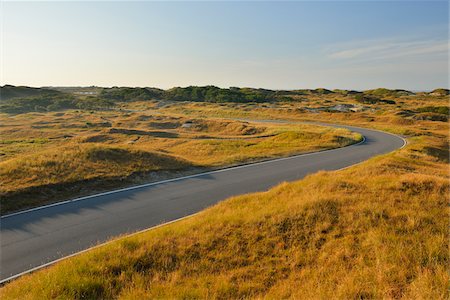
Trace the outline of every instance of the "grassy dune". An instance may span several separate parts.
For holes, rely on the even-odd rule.
[[[89,129],[78,127],[66,129],[73,137],[70,141],[85,146],[101,141],[103,146],[176,157],[170,163],[187,162],[194,165],[213,166],[222,161],[232,164],[236,162],[303,151],[317,150],[317,144],[307,141],[320,140],[322,146],[331,147],[344,144],[357,137],[344,132],[315,127],[259,124],[220,124],[201,119],[201,116],[239,118],[306,120],[342,123],[384,130],[409,136],[406,148],[370,160],[345,170],[317,173],[297,182],[281,184],[267,192],[238,196],[222,202],[188,219],[129,237],[125,237],[32,274],[21,277],[0,289],[1,299],[115,299],[190,299],[201,298],[224,299],[260,298],[277,299],[448,299],[448,241],[449,148],[448,122],[423,116],[424,107],[448,107],[448,97],[432,97],[428,95],[402,96],[394,98],[396,104],[370,104],[363,112],[311,112],[302,108],[342,103],[355,103],[353,98],[337,95],[313,96],[275,105],[266,103],[246,104],[174,103],[160,106],[156,103],[137,102],[123,105],[123,109],[134,109],[160,115],[158,121],[141,114],[121,115],[110,127],[145,131],[162,130],[177,134],[177,138],[166,138],[144,135],[134,142],[136,136],[129,133],[110,133],[108,128],[93,127]],[[28,139],[39,137],[49,142],[33,143],[33,150],[65,145],[63,140],[53,140],[49,128],[40,135],[19,136],[11,129],[7,139]],[[24,156],[28,148],[5,143],[6,162]],[[87,114],[77,118],[65,115],[73,122],[99,124],[105,122]],[[190,129],[170,129],[174,123],[183,123],[188,117],[200,120]],[[103,118],[112,119],[113,113],[104,113]],[[17,119],[11,126],[20,126],[22,120]]]
[[[229,199],[189,219],[131,237],[121,239],[97,249],[59,263],[52,267],[21,278],[1,289],[2,299],[93,298],[149,299],[156,298],[284,298],[347,299],[380,298],[431,299],[448,299],[448,240],[447,236],[449,179],[445,145],[439,137],[422,135],[411,139],[407,147],[394,153],[375,158],[344,171],[321,172],[294,183],[285,183],[267,192],[240,196]],[[430,153],[427,147],[444,151]]]
[[[5,120],[5,125],[2,129],[5,138],[0,144],[0,149],[4,154],[3,161],[0,161],[0,180],[1,212],[4,213],[104,190],[177,176],[181,174],[275,157],[344,146],[355,142],[362,138],[358,135],[347,130],[307,125],[258,125],[235,121],[211,119],[190,119],[167,116],[163,117],[136,113],[122,115],[118,117],[100,113],[93,115],[68,112],[56,119],[53,114],[30,115],[28,119],[22,116]],[[181,126],[188,121],[189,127]]]
[[[159,153],[97,144],[91,145],[76,145],[47,150],[40,153],[28,155],[0,163],[0,177],[2,181],[1,192],[1,212],[6,212],[40,205],[84,193],[92,193],[92,189],[112,189],[125,184],[130,184],[130,179],[149,172],[182,170],[191,167],[190,163],[182,159]]]

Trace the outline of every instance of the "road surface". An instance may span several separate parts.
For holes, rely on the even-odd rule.
[[[320,170],[336,170],[358,163],[376,155],[390,152],[403,146],[405,141],[397,136],[373,130],[344,126],[340,126],[362,134],[365,138],[364,142],[342,148],[263,162],[205,173],[196,175],[102,195],[10,215],[1,218],[1,244],[0,281],[4,281],[24,272],[106,241],[115,236],[134,232],[195,213],[228,197],[240,194],[266,190],[284,181],[295,181]]]

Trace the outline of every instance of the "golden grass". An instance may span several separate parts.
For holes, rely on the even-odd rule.
[[[0,289],[1,299],[81,299],[88,298],[155,299],[190,299],[201,298],[224,299],[256,298],[279,299],[283,298],[304,299],[448,299],[448,212],[449,176],[448,123],[412,120],[398,115],[399,111],[427,105],[448,105],[448,99],[419,96],[396,99],[398,106],[379,106],[377,110],[358,113],[299,113],[297,108],[305,103],[288,103],[272,107],[262,103],[258,105],[176,104],[166,107],[144,103],[126,104],[173,118],[211,116],[220,117],[327,121],[375,128],[408,135],[409,144],[401,150],[375,158],[346,170],[331,172],[320,172],[300,181],[282,184],[267,192],[238,196],[222,202],[191,218],[130,237],[123,238],[30,275],[23,276]],[[205,156],[211,151],[223,159],[234,153],[228,149],[237,149],[241,152],[250,146],[256,155],[261,147],[265,151],[281,143],[284,155],[295,147],[295,141],[302,130],[264,127],[264,134],[270,135],[259,145],[245,145],[258,138],[233,139],[226,149],[221,148],[220,140],[198,140],[205,145]],[[179,154],[176,139],[165,139],[159,146]],[[320,105],[330,100],[317,97],[309,97],[307,105]],[[178,139],[180,150],[194,141]],[[333,96],[333,102],[352,102],[348,98]],[[209,143],[218,143],[211,149]],[[149,142],[143,138],[142,146]],[[140,149],[138,140],[135,150]]]
[[[347,299],[377,298],[432,299],[448,299],[447,285],[449,278],[447,271],[448,259],[448,216],[447,199],[449,191],[448,165],[438,156],[427,154],[423,149],[427,146],[442,148],[442,143],[437,137],[421,136],[411,139],[408,147],[394,153],[375,158],[344,171],[321,172],[294,183],[285,183],[267,192],[234,197],[211,208],[192,218],[131,237],[124,238],[89,252],[61,262],[52,267],[20,278],[1,289],[2,299],[41,299],[58,298],[71,299],[94,298],[148,299],[161,298],[180,299],[193,298],[232,299],[242,298]]]
[[[186,142],[172,141],[158,147],[161,149],[165,149],[167,152],[204,166],[215,166],[228,165],[251,161],[264,158],[270,158],[339,147],[351,144],[362,139],[359,134],[351,133],[347,130],[322,127],[316,127],[309,125],[303,125],[293,126],[279,127],[268,136],[263,138],[225,139],[186,140]]]
[[[12,117],[6,120],[3,128],[4,138],[0,144],[0,149],[6,156],[0,163],[0,179],[1,213],[3,213],[100,191],[177,176],[179,172],[170,172],[174,170],[188,172],[207,168],[228,166],[256,160],[344,146],[358,141],[362,137],[346,130],[306,125],[262,125],[228,120],[206,119],[194,119],[138,113],[124,113],[116,117],[112,112],[100,112],[94,115],[68,111],[56,119],[54,113]],[[189,121],[190,127],[181,126]]]
[[[178,158],[159,153],[132,149],[128,147],[119,147],[97,144],[87,144],[62,147],[20,157],[0,163],[0,178],[2,182],[0,190],[2,196],[1,203],[1,213],[40,205],[73,196],[86,193],[86,189],[91,193],[99,188],[110,189],[130,182],[124,180],[140,174],[164,170],[171,171],[185,169],[191,167],[190,163]]]
[[[409,96],[403,96],[396,98],[389,98],[397,101],[395,105],[380,104],[372,105],[364,105],[370,109],[362,112],[334,113],[325,112],[311,113],[301,109],[306,108],[315,108],[323,106],[330,106],[341,103],[361,105],[351,97],[336,95],[311,95],[303,97],[301,101],[274,104],[262,103],[252,103],[248,104],[230,103],[223,104],[209,103],[195,103],[183,102],[157,108],[144,102],[126,104],[125,107],[133,108],[135,105],[143,109],[147,108],[160,114],[168,114],[174,116],[187,116],[196,117],[205,116],[223,118],[252,119],[267,120],[280,119],[296,121],[318,121],[370,127],[406,135],[415,135],[425,128],[440,133],[445,136],[448,134],[448,124],[444,122],[419,121],[407,116],[398,115],[403,111],[416,109],[427,106],[449,106],[449,97],[436,97],[423,95]]]
[[[83,180],[104,177],[128,176],[136,172],[144,172],[160,170],[162,169],[167,170],[180,169],[189,166],[189,163],[176,158],[158,153],[95,144],[93,145],[75,145],[71,147],[54,149],[35,155],[31,155],[18,159],[9,160],[1,164],[0,178],[2,179],[2,191],[10,191],[16,189],[18,184],[20,184],[25,187]]]

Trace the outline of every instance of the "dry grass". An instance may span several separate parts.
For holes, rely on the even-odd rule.
[[[126,107],[132,108],[136,105],[142,109],[147,108],[161,114],[169,114],[173,116],[188,116],[197,117],[204,116],[226,118],[271,120],[276,119],[303,121],[320,121],[336,123],[351,124],[385,130],[401,134],[410,135],[421,134],[420,131],[426,128],[435,132],[439,131],[445,137],[448,133],[448,127],[446,122],[419,121],[412,116],[402,115],[403,111],[414,110],[428,106],[449,106],[449,97],[436,97],[423,95],[403,96],[396,98],[388,98],[396,101],[395,105],[382,104],[364,105],[368,109],[362,112],[334,113],[325,112],[313,113],[303,110],[305,108],[315,108],[340,104],[351,104],[360,105],[352,96],[346,97],[335,94],[333,95],[313,95],[302,97],[301,101],[274,104],[262,103],[239,104],[235,103],[220,104],[210,103],[191,103],[187,102],[175,103],[157,108],[144,102],[128,104]]]
[[[29,186],[51,184],[103,177],[113,176],[127,176],[135,172],[139,172],[152,171],[164,169],[179,169],[190,165],[185,162],[166,155],[150,152],[101,145],[100,144],[82,146],[79,145],[68,148],[60,148],[35,155],[30,155],[23,158],[6,161],[2,165],[0,176],[3,181],[3,189],[11,188],[18,183],[25,179],[23,186]]]
[[[17,279],[0,290],[3,299],[88,299],[92,298],[151,299],[190,299],[201,298],[224,299],[259,298],[278,299],[284,298],[303,299],[448,299],[448,214],[449,176],[448,123],[414,120],[396,115],[399,110],[423,106],[429,103],[442,105],[447,100],[421,96],[410,99],[406,97],[400,107],[383,107],[374,111],[358,113],[298,113],[294,104],[286,104],[286,108],[255,107],[242,113],[259,119],[282,118],[297,120],[332,121],[387,130],[408,135],[409,144],[401,150],[375,158],[343,171],[321,172],[294,183],[285,183],[267,192],[245,195],[226,200],[191,218],[134,236],[122,238],[109,244],[59,263],[51,267]],[[157,108],[160,113],[180,117],[177,112],[183,109],[190,109],[191,118],[209,111],[211,115],[240,117],[240,106],[209,104],[187,104],[184,108],[177,106]],[[291,140],[297,134],[284,132],[265,140],[273,139],[271,146]],[[313,98],[310,103],[326,101]],[[145,103],[138,106],[145,110]],[[336,101],[348,101],[337,97]]]
[[[316,127],[308,125],[293,125],[285,127],[277,126],[275,130],[266,137],[260,137],[240,139],[216,139],[188,140],[184,142],[169,141],[158,148],[167,150],[167,152],[204,166],[213,166],[230,165],[265,158],[270,158],[291,155],[300,153],[334,148],[344,146],[355,142],[361,139],[360,135],[352,133],[346,130],[321,127]]]
[[[4,118],[3,134],[0,149],[4,154],[0,166],[0,179],[1,213],[4,213],[100,191],[177,176],[182,172],[193,172],[209,168],[222,167],[263,159],[343,146],[358,141],[361,137],[348,131],[309,125],[261,125],[235,121],[211,119],[194,119],[138,113],[123,113],[116,115],[112,112],[100,112],[93,114],[68,111],[64,113],[33,114]],[[188,122],[189,126],[182,126]]]
[[[116,147],[97,144],[89,145],[74,145],[70,147],[62,147],[16,158],[0,163],[0,176],[2,183],[0,190],[2,195],[1,204],[2,213],[49,203],[54,199],[61,199],[82,193],[86,189],[90,190],[101,187],[105,188],[113,188],[127,182],[122,182],[139,174],[163,170],[168,171],[179,170],[189,168],[191,164],[181,159],[159,153],[132,149],[125,147]]]
[[[135,236],[122,239],[97,249],[59,263],[55,266],[21,278],[4,287],[1,291],[3,299],[41,299],[58,298],[71,299],[94,298],[148,299],[159,298],[199,298],[228,299],[245,298],[360,299],[365,298],[448,299],[447,286],[448,243],[447,234],[448,217],[447,200],[449,189],[448,165],[440,158],[429,154],[423,150],[426,145],[441,149],[442,145],[436,137],[421,136],[411,140],[408,147],[395,153],[372,159],[365,163],[344,171],[318,173],[298,182],[283,184],[267,192],[234,197],[215,206],[192,218]]]

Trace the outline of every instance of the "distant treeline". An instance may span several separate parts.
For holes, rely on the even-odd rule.
[[[44,95],[48,96],[52,95],[56,95],[60,94],[58,91],[45,88],[35,88],[31,87],[21,86],[3,85],[5,86],[0,87],[0,97],[2,101],[2,102],[15,98],[19,98],[35,96]]]
[[[155,88],[136,88],[120,87],[106,88],[100,93],[100,97],[115,101],[128,101],[149,100],[153,99],[160,100],[180,101],[203,102],[224,103],[228,102],[237,103],[266,102],[289,101],[294,101],[299,98],[293,96],[319,95],[339,94],[349,96],[363,93],[358,91],[346,90],[329,90],[321,88],[315,89],[287,90],[276,90],[234,87],[226,88],[221,88],[214,86],[191,86],[187,87],[176,87],[168,90],[164,90]]]
[[[184,87],[186,88],[176,87],[168,90],[164,90],[153,88],[109,88],[101,90],[100,97],[115,101],[127,101],[149,100],[153,99],[160,100],[181,101],[204,102],[212,102],[216,103],[233,102],[241,103],[252,102],[263,102],[286,101],[291,100],[290,95],[296,94],[295,91],[277,91],[262,89],[242,88],[232,87],[228,89],[221,88],[214,86],[206,86],[202,87],[194,86]]]
[[[94,110],[111,108],[119,102],[126,102],[156,100],[204,102],[221,103],[239,103],[293,101],[301,100],[302,96],[313,95],[329,95],[336,94],[354,98],[359,102],[369,104],[384,103],[394,105],[395,101],[382,98],[414,95],[414,93],[406,90],[375,89],[362,92],[350,90],[307,89],[295,90],[275,90],[231,87],[227,89],[214,86],[191,86],[183,88],[177,87],[166,90],[155,88],[136,88],[126,87],[96,88],[97,92],[93,95],[83,95],[44,88],[35,88],[6,85],[0,88],[0,94],[1,100],[0,111],[8,113],[20,113],[36,111],[54,111],[66,109],[87,109]],[[430,93],[436,95],[448,95],[448,90],[438,89]]]
[[[54,90],[23,87],[5,86],[1,88],[2,103],[0,105],[0,111],[8,113],[19,113],[35,111],[53,111],[65,109],[103,109],[112,107],[118,102],[126,102],[156,100],[207,102],[221,103],[230,102],[240,103],[261,102],[292,101],[294,95],[305,95],[310,93],[325,94],[329,93],[325,89],[292,91],[278,91],[263,89],[241,88],[234,87],[227,89],[220,88],[215,86],[206,86],[202,87],[192,86],[184,88],[178,87],[167,90],[152,88],[137,88],[123,87],[103,88],[101,92],[94,96],[75,95]]]
[[[91,109],[89,110],[101,109],[114,106],[114,103],[105,99],[95,97],[77,98],[69,94],[60,93],[56,94],[50,93],[52,94],[43,94],[35,96],[16,98],[1,102],[0,107],[0,112],[12,114],[31,112],[36,112],[57,111],[67,109]]]

